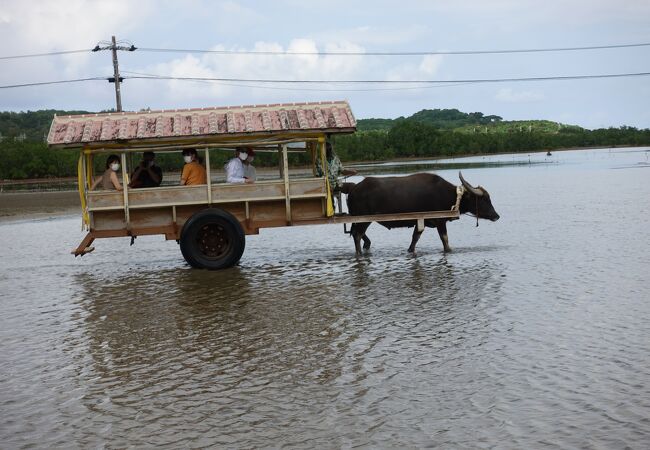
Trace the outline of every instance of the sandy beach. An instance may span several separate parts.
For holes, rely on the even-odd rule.
[[[52,192],[6,192],[0,194],[0,222],[5,221],[29,218],[44,218],[65,215],[70,215],[78,213],[80,208],[80,203],[78,191],[54,191]]]

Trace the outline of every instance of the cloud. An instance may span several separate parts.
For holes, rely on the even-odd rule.
[[[540,101],[544,99],[544,95],[538,92],[532,91],[515,91],[510,88],[502,88],[495,94],[495,99],[502,102],[511,103],[524,103],[535,102]]]
[[[414,24],[407,27],[390,27],[365,25],[349,28],[336,28],[326,29],[309,35],[318,42],[324,42],[333,40],[340,41],[351,41],[356,42],[362,45],[381,46],[397,46],[411,43],[423,38],[430,33],[430,29],[425,26]],[[428,49],[420,49],[424,51]]]
[[[109,2],[82,0],[67,0],[64,5],[57,2],[42,1],[22,2],[7,2],[2,8],[0,14],[2,25],[0,31],[5,42],[11,43],[11,47],[19,51],[44,51],[74,48],[92,48],[98,40],[110,39],[111,34],[136,28],[138,20],[142,20],[151,9],[151,1],[140,1],[136,3],[126,0],[113,0]]]
[[[246,79],[273,79],[284,80],[317,79],[321,80],[334,79],[353,79],[361,76],[367,67],[362,57],[327,55],[256,55],[238,54],[232,55],[206,54],[199,57],[189,55],[142,69],[141,72],[165,76]],[[182,99],[201,100],[206,104],[227,101],[232,97],[234,101],[242,102],[241,94],[235,101],[235,94],[242,92],[241,85],[261,85],[257,83],[241,81],[222,82],[218,83],[209,82],[197,83],[171,80],[167,82],[166,94],[173,103]],[[314,40],[302,38],[294,39],[285,47],[276,42],[256,42],[251,51],[295,52],[316,53],[319,49]],[[343,43],[328,43],[320,50],[330,52],[361,52],[364,48],[348,42]],[[276,90],[265,90],[265,97],[283,98],[287,96],[289,84],[263,84]],[[294,89],[331,89],[337,85],[300,85],[290,87]],[[223,45],[213,46],[211,50],[227,50]],[[248,50],[238,46],[229,50]]]
[[[0,12],[0,40],[6,44],[2,53],[15,55],[67,50],[92,49],[100,40],[110,40],[112,34],[119,32],[125,33],[130,30],[137,28],[138,20],[143,20],[150,12],[151,1],[132,2],[127,0],[115,0],[108,2],[81,0],[66,0],[65,4],[46,1],[20,2],[4,2]],[[22,64],[24,70],[15,70],[21,67],[21,63],[12,66],[13,61],[8,61],[5,69],[12,73],[33,76],[40,73],[51,73],[50,67],[56,64],[63,76],[75,76],[92,61],[93,53],[81,53],[57,57],[33,59],[30,64]]]
[[[443,61],[443,55],[427,55],[423,57],[423,58],[419,66],[419,70],[423,73],[429,75],[435,75],[438,71]]]
[[[245,79],[311,80],[378,79],[400,80],[430,79],[437,75],[446,57],[439,55],[427,55],[416,61],[391,65],[361,56],[322,55],[314,54],[291,55],[205,54],[199,57],[190,55],[142,68],[141,72],[164,76]],[[264,102],[283,101],[289,98],[305,99],[312,98],[343,98],[349,90],[369,88],[365,86],[336,83],[312,84],[263,84],[243,81],[203,82],[172,81],[165,82],[165,89],[159,90],[157,101],[167,101],[173,104],[219,104],[251,102],[250,98],[265,98]],[[227,48],[223,45],[212,46],[212,50],[240,50],[302,53],[335,52],[364,52],[363,46],[350,42],[329,42],[318,46],[315,40],[306,38],[295,38],[285,46],[277,42],[258,41],[250,48],[243,47]],[[400,95],[418,95],[419,88],[405,91],[398,91]],[[139,90],[139,95],[148,95],[146,90]],[[247,91],[241,87],[251,87]]]
[[[418,4],[417,9],[422,13],[425,9],[435,13],[446,14],[468,14],[472,16],[478,15],[486,19],[515,15],[520,18],[519,22],[523,25],[532,22],[546,22],[550,20],[562,23],[568,22],[574,25],[593,22],[610,22],[614,20],[631,20],[640,21],[647,20],[650,14],[650,3],[646,0],[622,0],[615,2],[608,0],[573,0],[561,2],[540,2],[536,0],[493,0],[489,2],[482,0],[465,0],[460,2],[423,2]]]

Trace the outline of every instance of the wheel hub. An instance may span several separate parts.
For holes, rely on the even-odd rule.
[[[218,224],[214,223],[204,225],[197,234],[197,241],[198,247],[202,254],[211,258],[219,258],[228,252],[230,248],[230,241],[228,238],[228,234],[224,228]]]

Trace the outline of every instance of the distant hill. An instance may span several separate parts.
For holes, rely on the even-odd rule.
[[[25,140],[34,141],[43,141],[49,130],[54,115],[77,114],[88,113],[84,111],[38,110],[40,111],[14,112],[0,112],[0,134],[5,139],[11,139],[24,135]]]
[[[358,131],[388,131],[394,126],[404,121],[412,121],[433,126],[442,130],[454,130],[462,132],[494,132],[499,133],[503,132],[526,131],[555,132],[568,129],[580,130],[581,128],[574,125],[567,125],[544,120],[503,121],[502,117],[495,115],[485,115],[480,112],[465,113],[455,109],[424,109],[408,117],[399,117],[395,119],[384,119],[376,118],[357,120]]]
[[[42,142],[49,131],[50,126],[54,115],[83,114],[90,113],[87,111],[74,111],[52,110],[37,110],[39,111],[15,112],[0,112],[0,140],[24,136],[24,140]]]
[[[404,121],[412,121],[433,126],[442,130],[454,130],[467,133],[488,132],[495,132],[536,131],[553,133],[570,129],[578,130],[582,128],[572,125],[566,125],[544,120],[504,121],[500,116],[492,115],[485,115],[480,112],[465,113],[455,109],[424,109],[408,117],[399,117],[395,119],[374,118],[357,120],[358,131],[383,131],[387,132],[396,125]],[[54,114],[61,115],[90,113],[86,111],[41,110],[22,112],[0,112],[0,140],[24,136],[24,140],[35,142],[42,142],[47,134]]]

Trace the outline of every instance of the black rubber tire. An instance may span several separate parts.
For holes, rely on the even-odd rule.
[[[209,208],[196,213],[187,220],[182,229],[180,239],[180,248],[183,256],[188,263],[195,268],[214,270],[222,269],[234,266],[240,260],[245,248],[245,233],[238,220],[231,214],[223,210],[215,208]]]

